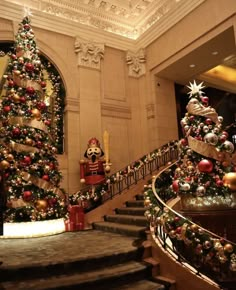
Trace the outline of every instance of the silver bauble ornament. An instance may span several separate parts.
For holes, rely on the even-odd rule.
[[[204,141],[212,145],[216,145],[218,141],[218,138],[216,134],[212,133],[207,133],[204,137]]]

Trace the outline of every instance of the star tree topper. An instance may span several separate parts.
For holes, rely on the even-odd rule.
[[[190,98],[194,95],[198,93],[200,94],[204,94],[204,92],[200,90],[202,90],[202,89],[206,87],[202,85],[203,83],[202,81],[201,83],[197,85],[195,81],[195,79],[193,83],[190,83],[190,86],[186,86],[191,90],[188,94],[189,94],[189,98]]]
[[[26,6],[24,6],[24,19],[25,17],[29,17],[33,16],[33,15],[30,8]]]

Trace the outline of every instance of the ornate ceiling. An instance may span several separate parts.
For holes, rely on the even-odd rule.
[[[127,39],[136,40],[140,38],[143,34],[152,28],[158,23],[158,27],[155,32],[155,37],[158,37],[158,32],[162,33],[177,22],[203,2],[205,0],[106,0],[108,1],[100,0],[0,0],[9,4],[15,4],[15,8],[29,7],[32,11],[33,15],[37,15],[41,14],[45,15],[45,23],[49,17],[56,17],[58,22],[67,20],[67,25],[76,25],[78,28],[80,24],[84,27],[95,29],[100,31],[112,33],[112,35],[122,36]],[[55,31],[55,26],[50,28]],[[74,32],[73,28],[70,29]]]

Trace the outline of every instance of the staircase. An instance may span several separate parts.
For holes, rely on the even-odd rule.
[[[137,195],[136,200],[128,201],[126,202],[125,207],[117,208],[115,210],[115,214],[111,215],[104,215],[104,221],[98,222],[93,222],[93,227],[94,229],[117,233],[122,235],[126,235],[142,239],[146,239],[146,230],[148,229],[148,225],[147,220],[144,214],[146,210],[144,207],[144,203],[142,195]]]
[[[143,248],[142,261],[151,267],[151,271],[146,278],[146,282],[149,282],[149,280],[156,283],[154,288],[149,288],[152,289],[161,289],[170,290],[175,289],[175,281],[166,277],[160,275],[160,266],[158,261],[152,259],[151,255],[151,243],[147,240],[148,230],[149,232],[147,219],[144,215],[145,211],[148,209],[144,207],[144,199],[143,194],[139,194],[135,196],[135,200],[127,201],[124,207],[117,208],[114,210],[114,214],[104,216],[104,221],[94,222],[92,226],[94,230],[95,229],[101,231],[110,232],[122,235],[134,237],[136,238],[136,243]],[[118,288],[120,289],[150,289],[142,286],[140,288],[136,288],[135,284],[131,284],[126,288]]]
[[[6,240],[1,241],[0,250],[6,249],[5,254],[1,254],[4,262],[1,266],[0,271],[0,289],[13,290],[21,290],[25,289],[30,290],[68,289],[89,290],[108,290],[112,289],[117,290],[125,289],[130,290],[162,290],[166,289],[164,285],[150,280],[152,268],[147,262],[142,261],[143,252],[143,248],[136,245],[134,238],[117,234],[94,230],[78,232],[69,232],[49,237],[28,239]]]

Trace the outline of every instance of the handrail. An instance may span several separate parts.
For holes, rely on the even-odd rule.
[[[69,201],[71,205],[77,204],[81,204],[84,208],[86,213],[94,209],[110,199],[128,189],[133,185],[138,183],[138,181],[143,180],[146,176],[150,175],[157,170],[171,161],[176,160],[178,155],[177,144],[178,141],[174,140],[164,145],[148,154],[143,156],[139,159],[133,162],[124,168],[116,172],[111,175],[106,177],[103,183],[97,184],[93,186],[86,186],[70,196]]]
[[[152,184],[148,186],[145,195],[150,202],[149,207],[145,214],[150,222],[150,228],[153,239],[159,244],[176,260],[186,267],[188,265],[189,270],[200,276],[204,279],[207,277],[216,284],[225,289],[231,289],[232,279],[235,284],[236,272],[236,244],[221,237],[198,225],[174,210],[166,204],[166,189],[171,185],[163,181],[163,175],[171,177],[172,169],[175,165],[175,162],[165,168],[153,178]],[[158,193],[156,187],[157,183],[160,189]]]

